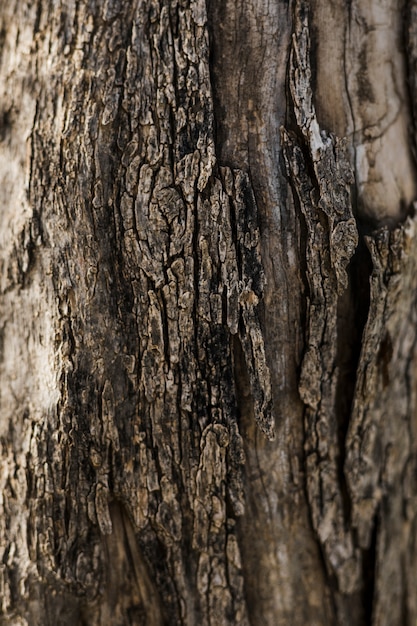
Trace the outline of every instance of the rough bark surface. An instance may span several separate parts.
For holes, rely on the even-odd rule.
[[[416,119],[417,11],[411,0],[400,10],[395,3],[337,3],[327,15],[324,2],[245,0],[155,0],[24,4],[0,1],[0,451],[0,624],[22,625],[104,625],[362,624],[415,626],[417,615],[417,443],[416,420],[417,228],[412,201],[415,196],[414,140],[409,129]]]

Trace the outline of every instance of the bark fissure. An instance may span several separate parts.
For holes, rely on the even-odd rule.
[[[350,189],[352,178],[349,162],[340,142],[320,129],[317,122],[310,85],[311,73],[309,62],[310,51],[307,15],[304,5],[297,5],[295,17],[295,29],[290,65],[290,84],[296,122],[303,139],[304,149],[300,147],[296,136],[283,131],[284,152],[290,177],[297,193],[307,228],[306,254],[307,280],[309,284],[309,298],[307,308],[307,346],[301,369],[299,388],[300,395],[307,407],[305,421],[305,447],[307,466],[307,487],[313,524],[322,544],[329,571],[336,576],[339,589],[344,593],[352,593],[359,583],[360,571],[357,552],[345,523],[345,490],[341,481],[340,434],[335,416],[339,370],[337,343],[339,301],[348,286],[347,268],[358,245],[358,235],[351,208]],[[331,189],[323,184],[326,179],[324,172],[329,170],[333,173]],[[309,170],[314,172],[314,179],[310,178]]]

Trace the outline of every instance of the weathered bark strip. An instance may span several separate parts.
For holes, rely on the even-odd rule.
[[[306,406],[305,446],[307,470],[307,486],[313,523],[322,544],[329,568],[337,577],[339,589],[344,593],[353,593],[360,584],[360,561],[350,533],[346,532],[342,488],[339,482],[340,466],[340,454],[336,410],[338,340],[338,300],[348,285],[346,269],[356,249],[358,236],[351,209],[350,188],[352,177],[348,159],[337,139],[326,134],[318,125],[312,100],[309,37],[307,15],[300,7],[296,14],[290,68],[290,83],[296,120],[308,151],[307,163],[296,139],[284,131],[283,138],[289,173],[300,203],[307,230],[306,253],[307,278],[309,286],[307,317],[308,321],[307,346],[301,369],[299,391]],[[308,173],[309,166],[314,170],[314,180]]]

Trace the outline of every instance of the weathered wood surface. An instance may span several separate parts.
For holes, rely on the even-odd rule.
[[[0,623],[17,625],[72,624],[106,625],[335,624],[415,625],[417,617],[416,358],[417,233],[412,202],[415,197],[414,135],[417,47],[417,11],[413,3],[336,2],[331,12],[326,2],[203,0],[24,3],[0,1],[0,450]]]

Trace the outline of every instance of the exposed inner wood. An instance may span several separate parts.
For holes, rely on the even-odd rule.
[[[348,139],[354,166],[357,191],[357,212],[359,217],[377,224],[394,223],[404,218],[417,194],[416,181],[416,167],[410,148],[411,117],[406,75],[403,12],[397,0],[390,0],[382,2],[353,0],[349,2],[338,0],[329,4],[326,0],[314,0],[311,12],[313,42],[316,61],[316,72],[314,97],[319,121],[324,128]]]

